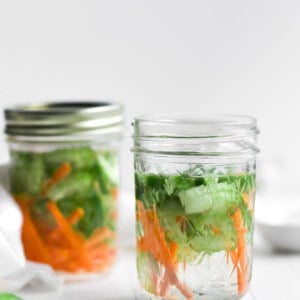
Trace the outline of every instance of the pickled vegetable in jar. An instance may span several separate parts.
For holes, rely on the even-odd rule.
[[[22,240],[26,258],[33,261],[50,264],[57,271],[72,273],[100,272],[108,269],[114,261],[117,249],[116,244],[116,229],[118,186],[119,177],[118,172],[118,151],[122,128],[122,120],[121,109],[120,105],[103,102],[74,102],[62,103],[58,102],[41,105],[29,105],[5,110],[7,132],[11,155],[10,173],[11,193],[20,207],[23,215]]]
[[[246,293],[251,279],[254,207],[256,183],[255,164],[257,150],[256,143],[257,131],[255,118],[240,116],[216,116],[206,117],[194,114],[188,115],[170,115],[143,116],[134,120],[134,149],[136,216],[137,263],[139,281],[142,291],[152,299],[238,299]]]

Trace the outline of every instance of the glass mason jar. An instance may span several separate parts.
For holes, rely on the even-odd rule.
[[[119,105],[106,102],[57,102],[38,105],[28,105],[5,109],[6,127],[11,156],[10,172],[11,192],[22,211],[23,217],[22,240],[26,258],[33,261],[50,264],[55,270],[72,274],[77,273],[95,273],[108,269],[115,259],[116,251],[116,203],[118,192],[118,151],[122,128],[122,110]]]
[[[257,130],[256,120],[250,117],[230,115],[212,116],[167,114],[137,117],[134,121],[134,156],[135,178],[136,210],[137,265],[139,281],[144,293],[153,299],[238,299],[246,293],[251,278],[254,204],[255,194],[255,167],[257,150],[256,143]]]

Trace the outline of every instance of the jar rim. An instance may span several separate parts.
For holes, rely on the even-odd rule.
[[[138,153],[151,153],[173,155],[226,156],[249,155],[255,154],[259,151],[256,145],[256,137],[259,132],[257,128],[257,119],[249,116],[230,114],[217,114],[181,113],[179,114],[167,113],[161,114],[143,115],[135,118],[133,123],[134,131],[133,137],[134,143],[133,152]]]
[[[140,138],[154,137],[163,138],[216,138],[238,138],[242,136],[249,135],[247,136],[257,135],[259,132],[257,128],[257,122],[256,118],[250,116],[233,114],[210,114],[188,113],[181,113],[179,114],[169,113],[163,114],[154,114],[142,115],[135,118],[133,123],[134,129],[134,133],[133,137]]]
[[[149,114],[141,115],[135,118],[134,121],[143,122],[168,123],[180,123],[199,124],[197,125],[206,124],[206,125],[213,124],[219,124],[224,125],[228,124],[243,125],[255,125],[257,121],[256,118],[247,115],[235,114],[211,114],[189,113],[165,113],[161,114]]]

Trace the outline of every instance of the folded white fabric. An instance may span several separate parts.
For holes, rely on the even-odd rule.
[[[18,271],[25,267],[25,259],[21,242],[21,232],[22,218],[21,213],[18,207],[12,198],[7,191],[7,180],[8,170],[6,166],[0,166],[0,266],[1,264],[0,273],[0,277],[6,276]]]
[[[58,289],[61,287],[62,281],[49,266],[42,264],[26,262],[21,241],[21,234],[22,216],[18,207],[8,192],[8,167],[5,165],[0,165],[0,267],[0,291],[8,291],[13,292],[29,286],[34,287],[34,286],[38,287],[39,292],[44,289],[45,290]]]
[[[26,262],[25,266],[19,270],[14,272],[7,276],[0,278],[0,290],[8,292],[12,292],[19,291],[26,288],[26,291],[37,292],[47,292],[51,290],[56,290],[61,288],[62,282],[62,278],[59,278],[50,266],[43,264],[36,263],[30,262]]]

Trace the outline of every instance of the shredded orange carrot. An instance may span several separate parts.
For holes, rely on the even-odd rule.
[[[86,258],[84,254],[83,246],[83,242],[84,242],[83,238],[80,236],[75,232],[74,231],[72,227],[62,214],[56,205],[56,203],[52,201],[48,201],[46,205],[49,211],[52,215],[56,222],[58,227],[60,230],[62,234],[67,241],[70,247],[76,249],[76,250],[78,254],[78,259],[82,264],[88,268],[90,267],[90,263]]]
[[[167,270],[165,270],[164,275],[161,281],[160,288],[159,296],[160,295],[162,297],[166,297],[167,295],[168,290],[170,286],[170,283],[168,274]]]
[[[158,274],[156,274],[152,269],[150,273],[151,280],[153,284],[153,293],[158,296],[160,295],[159,286],[159,280],[160,282]]]
[[[54,246],[54,243],[51,239],[51,235],[48,235],[50,248],[53,255],[52,259],[51,264],[55,269],[67,271],[72,272],[83,270],[88,271],[98,271],[103,270],[112,264],[114,260],[116,253],[116,249],[105,244],[100,242],[101,240],[97,231],[91,238],[83,242],[80,246],[80,248],[72,246],[68,243],[62,247]],[[57,231],[61,237],[63,237],[62,241],[66,238],[63,232]],[[111,232],[107,229],[109,232],[109,237],[114,237]],[[94,240],[95,236],[99,240],[97,241]]]
[[[67,221],[58,208],[55,202],[51,201],[48,201],[46,205],[48,209],[52,215],[61,231],[65,236],[71,246],[80,246],[82,242],[82,238],[80,236],[76,235],[68,221]]]
[[[165,239],[165,235],[164,231],[160,226],[158,218],[155,209],[152,211],[144,209],[143,202],[137,201],[138,212],[138,216],[141,221],[143,225],[144,233],[144,242],[149,252],[161,263],[165,266],[173,266],[173,261],[172,256]]]
[[[187,300],[191,300],[193,298],[193,294],[191,290],[182,282],[178,281],[176,285],[176,286],[178,289]]]
[[[40,236],[33,223],[31,220],[30,212],[26,203],[20,204],[23,215],[22,239],[24,246],[25,254],[29,259],[45,263],[49,263],[50,259],[50,255],[46,245]]]
[[[144,239],[142,236],[141,238],[137,240],[137,249],[140,251],[147,252],[148,250],[146,243],[145,244]]]
[[[239,208],[237,208],[233,215],[231,217],[233,221],[233,223],[237,233],[237,249],[232,251],[230,251],[231,258],[234,266],[237,270],[238,291],[240,295],[244,294],[247,288],[247,260],[246,249],[245,234],[247,230],[244,226],[243,223],[242,214]]]
[[[116,200],[118,198],[119,192],[118,188],[113,188],[111,192],[113,199]]]
[[[255,189],[252,189],[249,193],[245,193],[245,192],[242,194],[244,202],[250,213],[253,214],[254,212],[254,203],[253,199],[255,195]]]
[[[98,271],[103,270],[112,264],[114,260],[116,252],[115,248],[103,243],[106,238],[115,239],[114,233],[107,228],[100,229],[93,234],[90,239],[86,240],[78,233],[73,229],[71,223],[78,221],[83,214],[83,210],[78,207],[69,218],[65,218],[59,210],[55,202],[49,201],[46,205],[56,222],[57,226],[49,234],[45,235],[44,241],[38,232],[37,227],[31,219],[28,206],[26,206],[24,202],[21,206],[24,218],[23,231],[23,240],[26,257],[31,260],[50,264],[55,269],[69,272],[88,271]]]
[[[63,239],[60,230],[60,228],[58,227],[47,234],[50,236],[50,239],[53,243],[55,245],[57,244],[61,246],[66,246],[66,243],[64,237]],[[67,218],[67,222],[71,225],[72,225],[76,224],[84,215],[84,211],[83,208],[79,207]]]
[[[179,298],[175,295],[169,295],[164,298],[167,300],[179,300]]]
[[[228,265],[229,261],[230,252],[228,249],[226,252],[226,262]]]
[[[160,224],[155,207],[151,210],[146,209],[141,201],[137,200],[136,204],[137,206],[137,217],[141,222],[143,226],[143,232],[144,234],[138,247],[140,247],[146,251],[150,252],[155,259],[165,268],[164,276],[160,290],[160,294],[166,294],[168,289],[169,285],[175,285],[177,288],[183,295],[187,299],[192,299],[193,294],[185,284],[180,282],[177,276],[176,272],[177,264],[175,258],[177,247],[176,243],[171,243],[169,247],[165,237],[165,233],[164,229],[160,225]]]
[[[16,202],[20,204],[25,203],[29,204],[35,201],[36,200],[32,197],[28,195],[23,195],[23,194],[21,195],[14,195],[14,200],[15,198]]]
[[[178,244],[176,242],[172,241],[170,244],[169,249],[170,247],[170,251],[173,259],[175,262],[176,255],[178,248]]]
[[[234,213],[233,213],[231,217],[233,221],[234,225],[238,232],[243,226],[243,223],[242,214],[239,208],[238,207]]]
[[[23,216],[22,237],[23,244],[26,257],[30,260],[49,264],[56,270],[71,272],[89,271],[87,272],[102,271],[109,267],[114,262],[116,254],[116,250],[115,246],[108,245],[107,241],[115,241],[115,233],[106,227],[95,230],[91,237],[86,239],[72,227],[84,216],[84,210],[78,206],[69,217],[65,217],[54,202],[49,200],[45,205],[51,214],[56,224],[56,227],[49,227],[41,229],[41,225],[40,220],[33,219],[31,215],[31,205],[37,200],[27,195],[15,195],[15,199],[21,208]],[[58,181],[67,176],[70,169],[67,164],[63,164],[55,173],[52,179],[51,184]],[[52,185],[48,184],[47,189]]]
[[[167,272],[165,269],[165,272],[161,282],[160,292],[160,296],[162,297],[166,297],[170,284],[169,277]],[[174,263],[175,266],[177,266],[176,257],[177,250],[178,248],[178,244],[172,241],[169,246],[170,252],[172,256]]]
[[[98,245],[99,244],[103,243],[104,240],[108,238],[114,238],[115,236],[114,232],[113,232],[109,229],[105,227],[106,228],[102,228],[94,232],[93,234],[88,241],[85,242],[85,248],[92,248]]]
[[[46,194],[51,187],[63,179],[70,174],[71,170],[71,166],[69,163],[65,162],[66,163],[61,164],[58,168],[54,173],[52,177],[46,182],[42,189],[42,194]]]
[[[238,267],[237,270],[238,286],[238,291],[240,295],[244,294],[246,292],[247,286],[247,281],[245,277],[247,275],[241,270],[242,269]]]
[[[84,211],[83,208],[79,207],[68,217],[67,221],[68,219],[69,224],[74,225],[72,224],[76,224],[84,215]]]
[[[183,264],[183,268],[184,274],[186,271],[187,264],[185,259],[184,258]]]
[[[229,256],[230,255],[232,262],[234,266],[234,267],[232,271],[232,274],[238,266],[239,260],[238,254],[236,250],[230,250],[232,251],[228,251]]]

